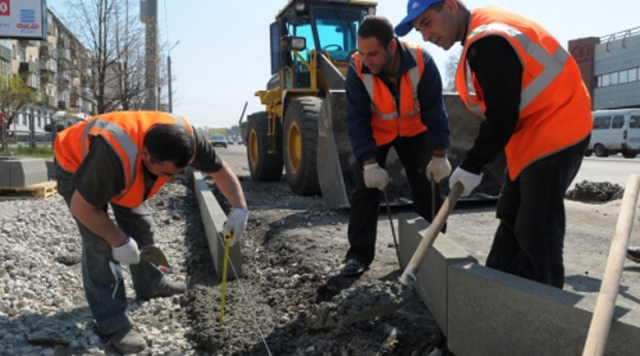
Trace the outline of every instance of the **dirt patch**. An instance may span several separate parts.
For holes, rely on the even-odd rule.
[[[348,245],[346,236],[348,213],[326,209],[321,197],[302,197],[293,195],[284,182],[258,184],[248,179],[241,179],[251,212],[245,237],[241,244],[244,276],[238,280],[228,281],[224,324],[219,322],[220,280],[215,275],[203,228],[196,215],[187,225],[188,235],[187,271],[190,288],[180,302],[190,318],[190,330],[188,337],[196,343],[199,349],[219,355],[425,355],[443,342],[443,337],[430,313],[417,296],[397,312],[374,320],[317,329],[308,326],[305,319],[318,304],[339,295],[341,291],[377,280],[393,284],[399,275],[394,247],[382,246],[384,253],[379,253],[369,271],[359,278],[343,278],[339,273]]]
[[[584,180],[580,183],[575,184],[575,188],[570,190],[566,194],[566,198],[587,203],[602,203],[621,198],[625,189],[619,185],[608,182],[593,182]]]

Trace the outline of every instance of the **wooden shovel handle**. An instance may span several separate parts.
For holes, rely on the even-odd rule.
[[[618,293],[620,280],[633,223],[640,184],[640,175],[633,174],[628,179],[626,184],[619,215],[614,233],[600,290],[592,318],[584,349],[583,356],[600,355],[604,354],[605,349],[615,305],[615,301]]]
[[[400,278],[401,283],[407,285],[411,283],[415,280],[415,275],[426,255],[429,249],[433,244],[436,238],[443,227],[462,193],[463,189],[463,185],[458,181],[451,190],[448,196],[443,203],[437,214],[424,234],[422,239],[403,273]]]

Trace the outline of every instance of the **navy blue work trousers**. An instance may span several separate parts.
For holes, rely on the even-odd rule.
[[[374,259],[381,191],[376,188],[367,188],[364,183],[362,163],[356,161],[352,168],[355,173],[356,186],[351,196],[350,206],[351,204],[348,232],[350,247],[347,253],[346,259],[355,258],[367,267]],[[427,147],[426,133],[422,133],[412,137],[400,137],[388,144],[378,147],[378,153],[376,159],[379,165],[383,167],[390,149],[394,147],[403,166],[412,192],[413,207],[416,212],[431,223],[431,185],[426,176],[426,167],[431,157],[431,153]],[[436,183],[436,211],[442,204],[443,198],[438,185]]]

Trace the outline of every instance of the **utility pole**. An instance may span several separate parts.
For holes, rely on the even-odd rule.
[[[144,106],[146,110],[158,110],[158,90],[157,86],[158,78],[158,41],[157,34],[158,30],[157,9],[157,0],[141,0],[141,21],[146,24],[145,29],[145,104]]]
[[[172,49],[173,49],[178,45],[180,41],[178,40],[168,51],[167,61],[168,71],[168,111],[173,114],[172,99],[172,81],[171,62],[171,56],[170,54]]]

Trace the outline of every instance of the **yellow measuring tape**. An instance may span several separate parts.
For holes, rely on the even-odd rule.
[[[223,270],[222,281],[221,293],[220,312],[220,322],[223,323],[224,321],[225,302],[226,290],[226,284],[228,267],[229,257],[229,243],[232,237],[231,233],[230,233],[223,236],[224,246]]]

